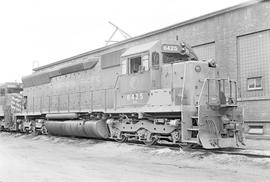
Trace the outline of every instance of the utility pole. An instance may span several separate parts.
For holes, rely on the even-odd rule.
[[[123,30],[111,22],[109,21],[108,23],[112,25],[114,28],[115,26],[115,29],[111,36],[110,36],[108,40],[104,41],[107,43],[105,44],[106,46],[110,43],[115,43],[120,41],[116,41],[112,40],[116,33],[119,32],[120,32],[122,36],[126,39],[131,38],[131,36]]]

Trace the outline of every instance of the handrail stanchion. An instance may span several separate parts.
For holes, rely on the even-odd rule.
[[[221,103],[221,80],[219,79],[215,81],[219,82],[218,83],[218,93],[219,103]],[[223,86],[223,88],[224,88],[224,87]]]
[[[58,100],[58,107],[57,108],[59,113],[60,109],[60,96],[59,94],[57,98]]]
[[[91,112],[93,112],[93,90],[91,90]]]
[[[34,114],[35,110],[35,105],[34,100],[35,102],[34,97],[33,95],[33,105],[32,103],[33,107],[32,110]]]
[[[67,103],[68,107],[67,109],[69,113],[70,109],[70,94],[69,93],[67,94],[68,98],[68,105]]]
[[[229,80],[230,93],[230,98],[232,98],[232,82],[233,81]]]
[[[208,106],[210,103],[210,79],[207,79],[207,85],[208,83],[207,87],[208,91],[206,92],[208,92],[208,96],[207,101],[208,99]]]
[[[235,87],[235,104],[237,104],[237,83],[238,82],[234,81]]]
[[[104,99],[105,100],[104,103],[105,101],[104,106],[105,112],[107,108],[107,104],[106,99],[107,99],[106,94],[106,92],[107,94],[106,89],[104,89],[104,96],[105,94]]]
[[[51,101],[50,96],[48,96],[49,98],[48,102],[49,100],[49,109],[48,107],[49,110],[49,114],[51,111]]]
[[[42,113],[42,95],[40,98],[40,113]]]
[[[79,91],[78,95],[79,93],[79,104],[78,102],[79,106],[79,111],[81,111],[81,91]]]

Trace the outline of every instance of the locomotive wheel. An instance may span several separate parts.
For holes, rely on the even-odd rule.
[[[158,140],[159,139],[151,136],[148,140],[144,140],[143,143],[148,146],[150,146],[156,144],[156,143]]]
[[[34,130],[34,135],[37,135],[35,136],[40,135],[43,133],[39,130]]]
[[[126,136],[122,135],[121,134],[121,138],[114,139],[118,142],[121,143],[122,143],[126,142],[128,139]]]

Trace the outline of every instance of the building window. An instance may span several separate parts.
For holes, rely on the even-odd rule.
[[[247,80],[247,84],[248,90],[257,90],[262,89],[262,77],[251,77],[253,78],[248,78]]]

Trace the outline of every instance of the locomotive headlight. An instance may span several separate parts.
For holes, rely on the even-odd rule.
[[[198,72],[202,71],[201,70],[201,66],[197,65],[195,67],[195,71]]]
[[[221,120],[223,124],[227,124],[230,123],[230,119],[225,115],[223,115],[222,117],[221,115]]]

